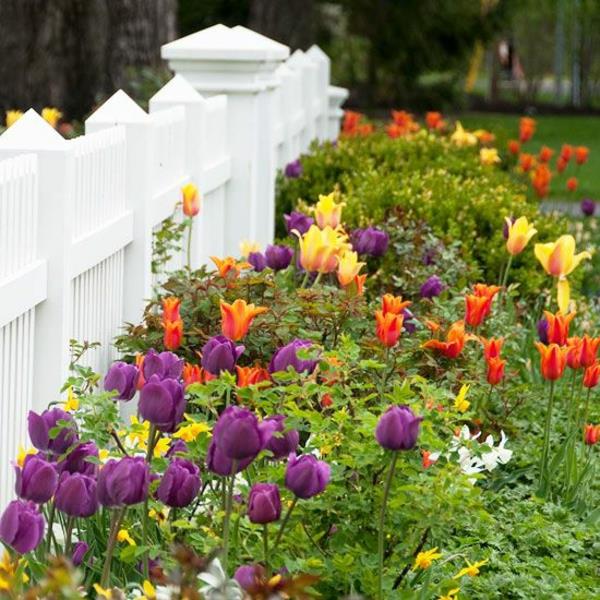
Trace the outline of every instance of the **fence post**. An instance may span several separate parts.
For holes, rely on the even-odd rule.
[[[279,83],[274,71],[289,54],[287,47],[241,26],[230,28],[223,25],[216,25],[162,46],[162,55],[174,72],[186,78],[197,91],[206,96],[226,94],[228,110],[228,146],[231,157],[231,179],[228,185],[225,214],[226,221],[224,250],[227,254],[238,255],[240,240],[247,239],[258,242],[264,246],[272,241],[273,229],[275,168],[274,127],[272,113],[274,106],[274,89]]]
[[[126,134],[126,190],[128,206],[133,212],[133,242],[126,247],[125,254],[124,300],[123,309],[125,322],[134,323],[140,322],[146,302],[152,295],[152,275],[151,271],[153,230],[151,216],[152,184],[152,160],[154,148],[152,125],[149,115],[124,92],[120,89],[92,114],[85,122],[86,133],[91,133],[118,125],[124,126]]]
[[[47,260],[47,298],[36,307],[35,320],[33,375],[32,393],[34,410],[43,410],[49,402],[57,400],[61,388],[68,374],[69,354],[69,340],[72,316],[72,297],[70,283],[70,252],[73,235],[72,220],[74,211],[72,190],[73,184],[72,157],[68,142],[31,108],[0,137],[0,158],[6,158],[25,153],[35,153],[38,158],[38,256]]]
[[[317,92],[316,99],[318,106],[317,131],[316,132],[317,136],[320,141],[325,141],[329,139],[328,132],[328,113],[329,107],[328,90],[330,83],[331,62],[329,57],[325,53],[319,46],[313,44],[306,53],[306,56],[316,64],[318,68],[317,87]]]
[[[318,68],[317,64],[307,57],[304,51],[297,49],[290,57],[286,64],[292,69],[300,73],[302,82],[301,84],[302,102],[305,114],[305,121],[301,144],[301,152],[307,151],[312,141],[317,138],[316,123],[316,111],[315,100],[317,96],[317,88]]]
[[[337,139],[340,132],[341,122],[343,118],[344,112],[341,107],[348,97],[349,93],[346,88],[339,87],[330,85],[328,89],[328,98],[329,102],[328,115],[328,137],[331,141],[335,141]]]

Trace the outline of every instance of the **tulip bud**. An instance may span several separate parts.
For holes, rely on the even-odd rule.
[[[586,445],[594,445],[600,441],[600,425],[585,424],[584,441]]]
[[[421,298],[426,298],[431,299],[440,295],[445,288],[446,287],[442,280],[436,275],[432,275],[421,285],[420,290],[420,294]]]
[[[158,430],[171,433],[175,431],[177,427],[182,420],[186,405],[186,402],[182,385],[174,379],[165,379],[161,381],[158,375],[153,375],[146,383],[140,393],[139,412],[143,419],[155,425]]]
[[[98,498],[101,504],[108,507],[130,505],[136,504],[144,501],[147,497],[150,480],[150,474],[148,466],[144,459],[140,457],[126,457],[119,460],[111,459],[103,466],[98,475],[97,490]]]
[[[46,451],[59,455],[64,453],[69,447],[78,441],[78,436],[76,430],[76,425],[72,415],[58,408],[47,409],[40,415],[30,410],[28,417],[28,427],[29,435],[33,445],[39,450]],[[56,435],[50,436],[50,432],[58,428],[59,431]]]
[[[268,245],[265,251],[266,265],[274,271],[278,271],[286,269],[290,264],[294,253],[292,248],[284,245]]]
[[[596,204],[592,199],[587,198],[582,200],[580,206],[582,213],[586,216],[593,216],[595,212],[596,208]]]
[[[183,340],[183,321],[180,319],[175,321],[164,321],[163,324],[164,329],[163,342],[165,348],[170,351],[177,350],[181,345]]]
[[[351,235],[351,241],[353,249],[359,254],[364,255],[369,255],[375,257],[380,257],[384,255],[387,250],[389,243],[389,235],[384,231],[371,226],[366,228],[354,230]]]
[[[487,380],[490,385],[498,385],[502,380],[504,376],[504,372],[506,361],[498,357],[492,357],[487,360],[488,371],[487,372]]]
[[[196,498],[201,487],[200,470],[195,464],[188,460],[180,458],[174,458],[167,468],[156,491],[156,496],[165,504],[174,508],[179,508],[187,506]]]
[[[596,387],[600,381],[600,363],[596,362],[595,364],[586,368],[584,374],[583,384],[586,388],[590,389]]]
[[[189,183],[181,188],[182,194],[183,212],[186,217],[195,217],[200,211],[200,198],[197,187],[193,183]]]
[[[81,565],[85,556],[89,549],[88,544],[82,541],[78,541],[80,542],[75,543],[73,549],[71,561],[76,568]]]
[[[236,363],[245,348],[243,345],[236,346],[234,342],[222,335],[212,337],[202,348],[202,365],[205,370],[214,375],[219,375],[222,371],[234,372]]]
[[[273,433],[268,442],[266,448],[272,452],[275,459],[279,459],[287,457],[290,453],[295,452],[299,443],[299,432],[293,429],[285,431],[285,421],[286,417],[283,415],[275,415],[266,418],[265,421],[273,423],[275,427]]]
[[[257,524],[264,524],[276,521],[280,518],[281,512],[281,504],[278,486],[274,484],[264,483],[253,484],[249,494],[248,505],[248,516],[251,522]]]
[[[293,211],[292,213],[283,215],[288,235],[293,231],[297,231],[301,235],[307,232],[314,223],[314,218],[297,211]]]
[[[253,593],[259,591],[266,576],[264,568],[260,565],[256,564],[257,565],[244,565],[239,567],[235,572],[234,577],[242,589],[249,593]]]
[[[24,554],[35,549],[43,539],[45,526],[45,522],[43,517],[34,503],[15,500],[9,503],[9,504],[0,518],[0,539],[6,544],[11,547],[20,554]]]
[[[312,342],[300,339],[296,339],[277,350],[270,361],[269,372],[273,373],[281,371],[285,371],[291,366],[296,372],[301,373],[306,372],[310,374],[315,370],[318,360],[316,359],[299,359],[298,352],[304,349],[308,349],[312,347]]]
[[[184,361],[172,352],[166,351],[158,353],[153,349],[150,349],[143,358],[143,376],[146,381],[150,379],[153,375],[157,375],[161,379],[179,379],[182,373]]]
[[[120,361],[116,361],[111,366],[108,371],[104,380],[104,390],[117,392],[116,399],[127,401],[131,400],[135,394],[139,377],[139,370],[136,366]]]
[[[375,435],[378,442],[384,448],[396,451],[399,450],[410,450],[415,447],[419,433],[420,424],[422,417],[415,416],[411,409],[408,406],[403,405],[399,406],[390,406],[380,418],[377,425]]]
[[[54,465],[48,462],[39,456],[30,454],[26,456],[22,468],[16,468],[16,479],[15,490],[17,495],[25,500],[29,500],[38,504],[44,503],[50,500],[55,493],[58,482],[58,475]]]
[[[57,508],[66,514],[73,517],[88,517],[94,514],[98,509],[97,486],[96,480],[91,477],[77,473],[70,474],[64,471],[61,475],[55,497],[55,504]]]
[[[248,263],[253,267],[256,272],[262,272],[266,268],[267,264],[265,255],[260,252],[251,252],[248,256]]]
[[[300,159],[297,159],[287,164],[284,170],[284,173],[287,178],[299,178],[303,172],[303,168]]]
[[[297,457],[296,454],[290,454],[285,474],[285,486],[299,498],[304,499],[310,498],[322,492],[330,481],[330,467],[327,463],[320,461],[312,454],[307,454]]]

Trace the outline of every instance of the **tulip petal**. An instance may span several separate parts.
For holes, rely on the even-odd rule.
[[[557,286],[557,300],[559,309],[562,313],[566,313],[568,309],[570,298],[570,288],[567,278],[563,279],[559,279]]]

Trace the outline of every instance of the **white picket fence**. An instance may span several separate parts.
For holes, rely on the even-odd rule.
[[[246,239],[265,245],[272,241],[274,229],[274,186],[276,171],[308,150],[310,142],[336,139],[347,91],[329,85],[329,58],[317,47],[289,56],[288,48],[245,28],[218,25],[163,46],[162,53],[176,74],[152,99],[147,113],[122,91],[118,91],[86,120],[85,135],[66,141],[32,109],[0,137],[0,508],[11,498],[13,474],[9,465],[21,444],[27,446],[26,426],[28,409],[43,410],[47,404],[60,399],[59,390],[68,373],[70,339],[102,343],[86,355],[85,363],[102,373],[116,356],[111,341],[125,322],[138,322],[155,283],[151,271],[152,235],[172,213],[185,183],[194,182],[202,193],[202,213],[195,219],[192,252],[194,268],[207,263],[209,256],[239,256],[239,241]],[[171,267],[182,266],[184,256],[175,256]]]

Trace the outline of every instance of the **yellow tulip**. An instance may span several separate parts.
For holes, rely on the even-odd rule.
[[[316,222],[319,227],[323,230],[327,225],[335,229],[340,224],[342,209],[345,203],[337,203],[335,200],[336,196],[336,192],[333,192],[327,195],[319,195],[319,200],[314,209]]]
[[[241,257],[246,258],[252,253],[256,252],[260,252],[260,244],[257,242],[252,242],[248,240],[243,240],[245,241],[240,242],[240,249]]]
[[[345,287],[354,281],[355,278],[358,274],[365,263],[363,262],[358,262],[358,253],[346,250],[339,259],[337,276],[339,282],[342,287]]]
[[[348,249],[349,245],[346,241],[346,236],[327,225],[322,229],[313,224],[309,229],[300,239],[300,261],[303,268],[308,272],[330,273],[337,269],[338,257],[342,251]]]
[[[582,260],[591,258],[591,254],[587,250],[575,255],[575,239],[570,235],[563,235],[555,242],[543,244],[536,244],[534,248],[535,255],[545,270],[548,274],[558,278],[557,300],[560,311],[567,314],[570,298],[570,288],[566,277],[579,265]]]
[[[461,413],[466,412],[470,406],[470,402],[465,399],[471,385],[463,384],[460,389],[455,399],[454,404],[454,409]]]
[[[7,128],[11,126],[19,119],[23,116],[23,112],[19,110],[8,110],[6,113],[6,126]]]
[[[530,240],[537,232],[537,231],[532,224],[528,223],[527,217],[523,216],[517,219],[513,224],[507,216],[505,220],[508,228],[508,238],[506,244],[507,249],[510,254],[514,256],[522,252]]]
[[[478,142],[477,137],[472,133],[469,132],[464,129],[459,121],[456,121],[456,127],[455,131],[450,138],[451,142],[460,147],[475,146]]]
[[[483,165],[489,166],[501,162],[498,152],[496,148],[480,148],[480,160]]]
[[[44,107],[41,115],[44,120],[46,120],[52,127],[56,128],[57,123],[63,115],[59,110],[53,107]]]

